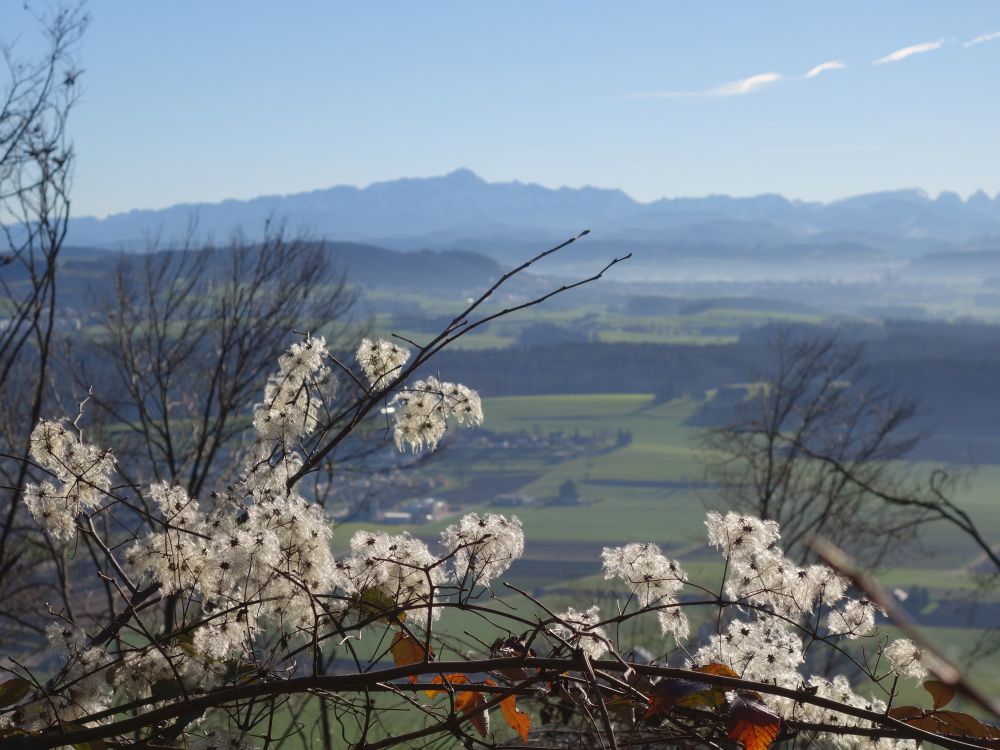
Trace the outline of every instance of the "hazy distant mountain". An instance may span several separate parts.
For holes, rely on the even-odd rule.
[[[447,244],[469,237],[509,240],[563,235],[590,226],[600,237],[642,240],[696,238],[728,244],[735,238],[768,244],[812,238],[827,232],[877,234],[905,240],[934,238],[953,242],[1000,233],[1000,199],[978,193],[966,201],[949,192],[933,200],[921,191],[909,190],[867,194],[826,204],[788,200],[781,196],[676,198],[640,203],[619,190],[588,187],[551,189],[521,182],[489,183],[465,168],[440,177],[399,179],[362,188],[344,186],[285,196],[267,196],[245,201],[230,200],[214,204],[183,204],[160,210],[139,210],[98,219],[74,219],[70,240],[81,245],[132,243],[154,232],[166,238],[181,236],[194,215],[201,231],[223,237],[239,225],[248,233],[259,231],[269,217],[285,218],[293,226],[303,226],[328,239],[411,245],[419,239],[424,245]]]
[[[466,169],[442,177],[409,179],[374,184],[366,188],[343,186],[286,196],[267,196],[247,201],[230,200],[215,204],[184,204],[161,210],[133,211],[101,219],[81,218],[73,221],[72,240],[80,244],[102,244],[130,242],[156,231],[162,237],[180,236],[195,215],[201,232],[223,237],[239,225],[249,234],[259,231],[269,217],[286,219],[292,227],[304,227],[330,240],[369,241],[439,234],[501,235],[508,229],[561,232],[577,230],[591,223],[621,219],[643,208],[621,191],[590,188],[550,190],[540,186],[517,183],[489,184]]]
[[[200,234],[223,240],[238,226],[251,238],[260,234],[267,220],[284,220],[293,229],[304,228],[317,238],[343,242],[358,242],[400,250],[460,250],[481,253],[505,264],[523,258],[586,227],[594,230],[589,240],[546,262],[549,272],[576,272],[579,261],[603,261],[631,250],[635,258],[620,271],[621,278],[672,277],[695,278],[872,278],[887,270],[907,272],[909,261],[930,254],[1000,249],[1000,195],[992,198],[980,192],[965,200],[950,192],[933,199],[920,190],[902,190],[862,195],[828,203],[793,201],[776,194],[739,198],[722,195],[638,202],[619,190],[589,187],[549,189],[536,184],[487,182],[468,170],[462,169],[440,177],[399,179],[362,188],[344,186],[285,196],[267,196],[245,201],[178,205],[166,209],[133,211],[104,218],[74,218],[70,231],[71,243],[143,251],[146,237],[159,236],[163,245],[182,236],[195,218]]]

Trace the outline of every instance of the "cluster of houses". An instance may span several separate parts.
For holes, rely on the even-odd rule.
[[[371,473],[341,475],[321,488],[335,517],[343,521],[360,521],[393,525],[421,525],[440,521],[461,511],[439,496],[448,483],[445,475],[401,470],[400,465],[403,461],[395,451],[388,451],[369,458]],[[596,450],[606,450],[626,444],[632,439],[627,431],[592,434],[564,431],[543,432],[539,430],[501,433],[480,429],[459,441],[449,442],[448,457],[459,464],[481,459],[483,453],[491,457],[522,453],[535,455],[541,450],[551,461],[565,461]],[[573,481],[566,480],[555,496],[538,497],[524,492],[504,492],[494,495],[489,504],[500,509],[584,504]],[[476,502],[484,500],[482,489],[488,490],[488,485],[477,492]]]
[[[425,497],[407,501],[397,506],[391,510],[377,511],[373,514],[373,520],[379,523],[390,524],[415,524],[419,525],[441,520],[448,516],[450,510],[447,501],[433,497]]]

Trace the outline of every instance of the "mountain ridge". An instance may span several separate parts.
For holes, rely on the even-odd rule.
[[[317,239],[373,245],[401,251],[469,250],[505,263],[518,261],[587,227],[594,231],[588,241],[548,263],[564,267],[636,250],[636,256],[625,273],[639,277],[666,269],[685,276],[756,274],[851,277],[869,276],[929,253],[1000,249],[1000,195],[992,198],[980,191],[964,199],[946,191],[934,198],[915,188],[857,195],[826,203],[789,199],[773,192],[749,197],[717,195],[657,199],[643,204],[616,187],[548,188],[535,183],[487,181],[466,168],[442,176],[401,178],[361,187],[344,185],[298,193],[210,203],[189,203],[158,210],[136,210],[99,219],[90,216],[71,220],[69,243],[137,252],[171,244],[186,236],[195,220],[199,237],[223,241],[238,227],[249,241],[258,239],[269,222],[284,221],[292,232],[301,229]]]

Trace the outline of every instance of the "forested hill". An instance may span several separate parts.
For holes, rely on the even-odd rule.
[[[401,252],[366,244],[327,242],[321,245],[329,260],[330,280],[344,274],[350,284],[368,289],[404,287],[424,291],[447,290],[453,294],[460,290],[485,288],[505,270],[496,261],[476,253],[457,250]],[[60,253],[59,303],[61,307],[80,310],[89,308],[94,299],[108,289],[119,263],[134,264],[141,262],[143,255],[89,247],[67,246]],[[20,264],[13,263],[0,266],[0,279],[11,284],[25,283],[28,271]],[[226,264],[226,253],[219,252],[214,262]],[[253,252],[255,246],[249,245],[246,251]]]
[[[702,401],[711,389],[751,382],[767,369],[770,356],[767,342],[774,329],[763,329],[741,338],[737,343],[720,345],[686,345],[567,343],[501,350],[441,352],[433,366],[459,382],[475,383],[484,396],[616,392],[649,393],[661,401],[686,396]],[[994,395],[1000,376],[1000,327],[976,324],[907,323],[887,323],[880,333],[866,341],[865,356],[871,380],[884,388],[920,401],[920,416],[915,424],[929,434],[920,455],[951,461],[1000,461],[1000,405]],[[707,424],[724,415],[720,412],[706,413]]]
[[[701,401],[712,390],[752,382],[767,371],[773,326],[755,324],[750,302],[691,298],[641,297],[636,311],[613,297],[601,303],[640,315],[696,314],[708,304],[734,305],[729,317],[741,319],[747,307],[746,328],[723,344],[704,339],[699,343],[602,343],[584,327],[592,312],[577,310],[559,326],[524,313],[522,326],[467,350],[445,350],[433,362],[433,368],[458,381],[475,385],[485,396],[581,393],[650,393],[663,400],[686,396]],[[1000,422],[1000,406],[994,396],[1000,372],[1000,326],[968,321],[853,321],[839,325],[840,337],[864,343],[871,375],[881,386],[919,399],[935,452],[950,459],[983,458],[972,443],[993,451]],[[366,293],[367,305],[360,316],[380,314],[384,332],[398,331],[426,341],[453,317],[451,307],[433,307],[446,298],[453,302],[484,289],[503,271],[499,263],[478,254],[456,251],[403,253],[369,245],[328,242],[322,246],[332,260],[331,280],[341,272]],[[87,326],[91,304],[109,290],[117,263],[141,263],[144,256],[68,246],[62,255],[59,288],[62,327]],[[0,268],[2,280],[16,288],[19,282],[17,263]],[[801,336],[829,334],[829,327],[801,325]],[[781,304],[792,315],[807,309]],[[526,276],[523,283],[541,283],[540,279]],[[989,459],[1000,461],[1000,451]],[[418,293],[420,305],[411,298]]]
[[[546,344],[533,347],[478,351],[444,351],[434,359],[434,366],[460,382],[474,383],[483,394],[488,396],[573,393],[618,392],[651,393],[666,389],[677,394],[701,395],[705,390],[733,382],[745,382],[750,373],[759,372],[765,361],[764,347],[759,345],[673,345],[618,343],[610,344],[580,342]]]
[[[627,392],[653,393],[668,386],[675,394],[701,395],[704,390],[727,384],[751,382],[768,366],[770,341],[780,329],[805,338],[830,334],[829,327],[770,325],[742,334],[737,342],[724,344],[674,344],[566,342],[497,350],[473,351],[444,351],[435,358],[435,365],[458,379],[476,383],[487,395],[518,395],[548,393]],[[888,321],[881,324],[840,332],[841,339],[862,342],[870,374],[886,384],[916,391],[927,400],[946,403],[944,394],[960,395],[970,404],[966,408],[983,416],[984,424],[1000,424],[985,417],[982,410],[994,402],[995,385],[1000,379],[1000,326],[972,322]]]

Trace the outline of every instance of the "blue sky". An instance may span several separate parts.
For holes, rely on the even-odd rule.
[[[271,194],[448,172],[464,165],[489,180],[620,187],[641,201],[666,196],[776,192],[797,198],[827,200],[862,192],[904,187],[996,194],[1000,187],[1000,37],[969,43],[1000,30],[1000,3],[991,1],[659,2],[324,2],[90,0],[92,22],[81,49],[83,96],[70,124],[79,153],[74,203],[77,216]],[[0,35],[27,56],[34,48],[30,15],[14,0],[1,0]]]

